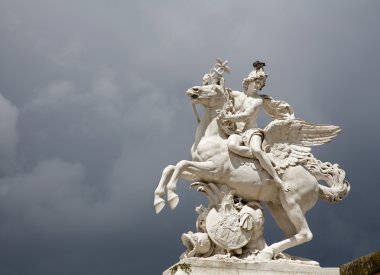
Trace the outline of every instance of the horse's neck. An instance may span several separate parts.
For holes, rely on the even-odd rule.
[[[196,145],[203,137],[207,137],[219,135],[219,127],[217,121],[217,115],[216,108],[205,108],[203,116],[198,126],[196,132],[195,141]]]

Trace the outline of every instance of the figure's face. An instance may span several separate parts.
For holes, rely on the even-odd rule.
[[[210,108],[213,107],[218,106],[224,102],[223,92],[224,88],[220,85],[215,84],[211,84],[209,85],[199,86],[195,86],[191,88],[186,92],[189,97],[190,97],[193,104],[201,104],[205,106]]]
[[[264,85],[265,83],[265,79],[260,78],[256,78],[258,79],[255,79],[249,83],[248,88],[245,92],[247,94],[257,93]]]

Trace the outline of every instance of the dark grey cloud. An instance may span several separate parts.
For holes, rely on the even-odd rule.
[[[338,124],[343,128],[342,134],[330,144],[313,150],[321,160],[340,163],[353,187],[350,196],[335,206],[320,201],[308,216],[315,240],[289,252],[317,260],[324,266],[337,266],[359,256],[378,250],[380,245],[378,210],[380,206],[377,170],[380,132],[378,124],[380,98],[378,84],[380,35],[377,29],[380,4],[375,1],[334,1],[327,3],[316,1],[253,1],[207,1],[178,2],[160,1],[52,1],[35,0],[23,2],[0,1],[0,204],[0,274],[157,274],[176,261],[183,249],[180,240],[181,233],[194,229],[195,214],[194,207],[204,201],[201,195],[187,188],[187,182],[181,182],[178,190],[181,200],[176,212],[165,209],[158,217],[153,211],[153,193],[164,166],[190,157],[189,151],[194,137],[195,123],[190,105],[184,94],[187,88],[200,83],[202,76],[213,66],[215,57],[228,58],[233,72],[225,79],[230,87],[240,90],[242,79],[250,72],[252,60],[261,59],[267,63],[270,77],[265,92],[292,104],[297,116],[314,122]],[[266,222],[266,238],[271,242],[283,237],[269,215]]]

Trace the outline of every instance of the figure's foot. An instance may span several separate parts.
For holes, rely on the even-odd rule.
[[[154,204],[156,214],[160,213],[163,208],[164,208],[165,204],[165,203],[164,199],[163,199],[157,195],[155,195]]]
[[[179,198],[178,195],[173,192],[169,193],[168,194],[168,198],[167,196],[168,203],[170,207],[172,210],[175,209],[179,202]]]
[[[255,258],[256,260],[263,261],[268,261],[272,260],[272,259],[274,255],[273,249],[269,247],[267,247],[265,248],[259,252],[259,253]]]
[[[279,179],[274,179],[274,180],[279,187],[285,192],[287,192],[291,191],[290,185],[286,183],[280,179],[278,178]]]
[[[291,190],[291,189],[290,185],[286,184],[284,184],[281,186],[283,191],[286,192],[292,191]]]
[[[239,248],[234,250],[234,254],[239,255],[241,255],[243,251],[242,248]]]

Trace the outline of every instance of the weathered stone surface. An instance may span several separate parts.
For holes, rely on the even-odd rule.
[[[380,274],[380,251],[378,251],[371,254],[364,256],[345,264],[340,267],[340,273],[343,275],[373,275]]]
[[[293,262],[278,262],[274,261],[266,262],[252,262],[248,263],[216,260],[203,258],[191,258],[183,260],[172,266],[173,267],[177,266],[177,268],[167,270],[163,272],[163,275],[219,275],[253,275],[251,274],[260,275],[302,275],[339,275],[339,268],[324,268],[313,265],[300,264]],[[181,263],[184,268],[181,270]]]

